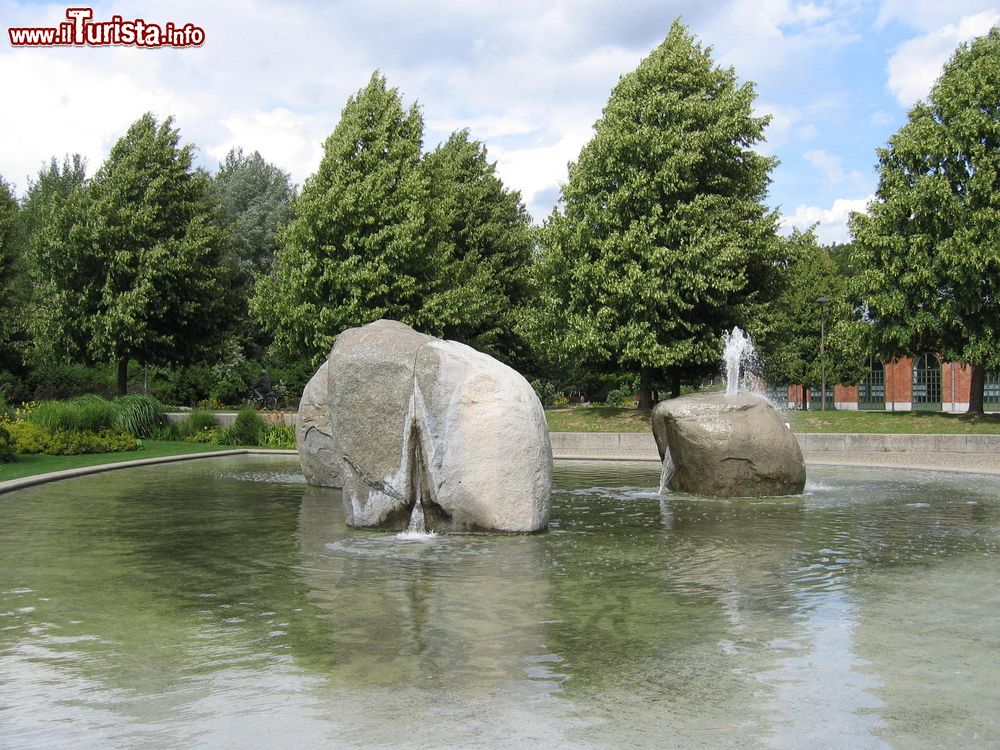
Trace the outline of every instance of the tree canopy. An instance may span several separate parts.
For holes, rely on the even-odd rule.
[[[212,180],[212,195],[218,206],[218,221],[227,231],[229,239],[228,263],[232,266],[234,283],[241,292],[249,289],[257,274],[267,274],[272,266],[278,247],[277,239],[278,231],[291,217],[291,203],[294,193],[289,174],[267,161],[256,151],[249,155],[235,147],[225,156]]]
[[[885,359],[934,350],[947,359],[972,365],[973,381],[970,411],[982,412],[984,370],[1000,366],[1000,109],[1000,29],[994,28],[987,35],[958,48],[925,101],[911,108],[907,122],[878,153],[879,187],[866,213],[855,213],[850,221],[854,240],[852,265],[859,270],[853,279],[855,295],[864,302],[876,352]]]
[[[328,352],[337,334],[347,328],[386,316],[412,324],[418,323],[423,298],[432,292],[435,274],[430,221],[426,209],[427,181],[420,167],[423,120],[415,104],[405,111],[398,90],[387,87],[385,78],[375,72],[366,87],[348,100],[337,125],[324,144],[324,155],[317,172],[307,182],[294,206],[292,219],[280,235],[280,246],[272,274],[259,280],[252,303],[253,312],[273,336],[275,350],[288,356],[316,361]]]
[[[9,185],[0,177],[0,371],[15,366],[17,358],[15,343],[18,329],[16,322],[21,316],[14,303],[15,267],[18,259],[17,242],[18,204]]]
[[[528,270],[534,244],[534,235],[530,217],[518,193],[507,189],[496,174],[495,165],[488,161],[485,145],[470,138],[469,130],[458,130],[446,141],[424,157],[423,165],[428,185],[428,205],[437,231],[434,240],[440,251],[442,277],[435,293],[426,303],[425,318],[444,335],[506,360],[516,358],[522,346],[514,332],[520,310],[526,302],[528,291]]]
[[[229,285],[220,264],[224,243],[208,198],[208,177],[191,169],[192,145],[179,146],[179,135],[170,117],[160,124],[148,113],[135,122],[113,148],[93,180],[83,188],[73,189],[55,208],[39,238],[35,271],[45,293],[38,298],[39,317],[48,320],[67,356],[119,364],[119,392],[125,392],[128,361],[133,358],[148,362],[188,361],[200,355],[224,333],[230,304]]]
[[[804,232],[797,230],[781,241],[787,245],[785,254],[791,259],[784,276],[781,295],[775,300],[768,318],[769,335],[756,341],[763,360],[763,371],[768,382],[775,384],[799,384],[809,388],[821,385],[825,365],[826,383],[856,381],[861,374],[859,369],[864,357],[864,326],[859,326],[853,307],[848,299],[847,280],[838,264],[837,246],[830,248],[820,246],[811,228]],[[825,328],[825,342],[821,340]]]
[[[676,375],[692,369],[714,367],[721,350],[720,333],[737,323],[749,327],[777,291],[775,262],[781,250],[776,237],[776,215],[762,204],[776,160],[755,153],[751,146],[761,141],[768,118],[753,116],[754,86],[738,82],[734,70],[713,65],[710,49],[702,48],[677,20],[662,43],[615,86],[591,139],[570,169],[559,209],[553,212],[542,234],[542,254],[536,269],[541,306],[529,325],[536,348],[561,350],[592,364],[615,362],[642,375],[641,404],[650,405],[650,380],[661,372]]]

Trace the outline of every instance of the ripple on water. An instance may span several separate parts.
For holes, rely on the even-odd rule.
[[[1000,646],[994,622],[1000,538],[1000,479],[880,470],[813,470],[802,499],[723,500],[685,495],[657,496],[658,464],[557,462],[550,531],[528,536],[443,535],[418,541],[346,527],[338,492],[304,490],[293,457],[165,467],[12,493],[0,505],[0,731],[5,746],[298,746],[659,747],[667,736],[673,747],[840,745],[846,747],[937,745],[1000,745],[995,703]]]

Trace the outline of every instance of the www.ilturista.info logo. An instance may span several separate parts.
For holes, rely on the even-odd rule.
[[[94,22],[92,8],[67,8],[66,15],[68,21],[60,23],[57,27],[10,27],[8,32],[11,45],[17,47],[90,46],[109,46],[113,45],[155,48],[164,47],[200,47],[205,42],[205,30],[190,23],[179,25],[169,22],[162,25],[147,22],[143,19],[123,20],[122,16],[114,15],[110,21]]]

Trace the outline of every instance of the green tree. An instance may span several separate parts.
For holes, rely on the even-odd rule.
[[[508,190],[496,174],[495,165],[488,161],[485,145],[469,138],[468,129],[453,132],[447,141],[425,156],[423,164],[429,187],[428,205],[438,231],[435,243],[440,252],[437,290],[425,303],[421,316],[424,323],[442,335],[465,343],[509,362],[523,357],[523,346],[515,331],[515,325],[528,293],[528,270],[534,245],[534,232],[529,215],[517,191]]]
[[[768,320],[769,335],[755,340],[763,360],[763,374],[768,382],[774,384],[800,384],[805,388],[821,386],[823,378],[823,366],[825,361],[826,383],[857,381],[864,356],[859,344],[865,340],[856,326],[857,318],[848,299],[847,280],[838,264],[837,247],[829,248],[820,246],[812,228],[805,232],[794,230],[790,236],[782,239],[786,246],[785,254],[791,259],[784,273],[781,295],[773,303]],[[825,340],[821,342],[821,336],[825,327]]]
[[[776,260],[781,249],[776,237],[777,216],[762,205],[775,161],[750,149],[761,140],[768,118],[753,116],[754,89],[752,83],[739,84],[732,69],[714,67],[709,49],[703,49],[677,20],[663,43],[615,86],[591,139],[571,168],[561,196],[562,210],[554,211],[542,234],[542,256],[536,268],[540,307],[529,323],[530,336],[538,349],[556,349],[595,365],[610,362],[640,374],[640,406],[650,407],[653,379],[666,373],[676,393],[683,373],[716,366],[721,348],[720,334],[735,323],[751,328],[777,290]]]
[[[33,238],[38,235],[50,219],[49,214],[55,201],[60,198],[66,198],[74,189],[82,187],[86,180],[86,159],[79,154],[65,155],[61,163],[54,156],[40,169],[36,179],[29,179],[18,221],[19,233],[24,253],[29,253]]]
[[[232,149],[221,163],[212,180],[213,199],[217,202],[219,223],[227,230],[230,245],[228,261],[233,269],[234,284],[241,291],[248,289],[257,275],[269,273],[278,249],[278,231],[291,217],[291,203],[294,193],[289,174],[268,162],[256,151],[247,156],[241,149]]]
[[[22,330],[17,335],[25,360],[36,367],[51,367],[57,360],[66,358],[67,334],[59,324],[50,301],[57,297],[53,279],[46,272],[43,258],[45,238],[54,232],[58,236],[64,211],[63,205],[75,191],[83,187],[86,180],[86,161],[80,154],[66,155],[61,163],[54,157],[40,169],[36,179],[29,181],[18,219],[18,271],[15,287],[10,290],[11,302],[26,311],[20,320]],[[62,227],[67,233],[69,227]]]
[[[918,102],[909,112],[907,122],[878,153],[880,179],[876,197],[865,212],[852,215],[854,283],[854,291],[865,304],[875,350],[886,359],[932,349],[947,359],[967,364],[973,369],[969,413],[982,413],[985,369],[1000,367],[1000,115],[1000,31],[997,27],[985,36],[959,47],[925,101]]]
[[[19,327],[16,322],[22,317],[13,291],[15,287],[18,255],[17,250],[17,225],[19,208],[11,187],[0,177],[0,370],[15,368],[19,361],[15,344]]]
[[[126,392],[128,363],[132,359],[153,363],[192,361],[216,343],[225,331],[230,304],[230,285],[220,264],[225,245],[210,202],[208,177],[191,169],[192,145],[179,146],[179,134],[170,118],[159,125],[150,113],[136,121],[114,147],[92,182],[82,189],[75,189],[63,200],[42,232],[37,260],[39,274],[47,287],[45,303],[52,327],[61,331],[71,354],[118,365],[118,392]]]
[[[420,166],[423,123],[416,104],[404,111],[398,89],[387,87],[385,78],[374,72],[367,86],[348,100],[338,124],[325,142],[324,156],[317,171],[306,183],[299,198],[293,203],[293,218],[280,235],[280,246],[272,273],[258,281],[250,308],[274,339],[273,352],[278,356],[317,361],[327,354],[336,336],[344,329],[386,316],[419,326],[424,300],[435,292],[439,252],[431,242],[435,229],[427,204],[427,179]]]

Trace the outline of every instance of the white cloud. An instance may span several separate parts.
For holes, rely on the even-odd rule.
[[[236,113],[222,122],[231,135],[229,139],[208,149],[210,154],[221,161],[232,148],[241,147],[245,152],[259,151],[264,158],[290,172],[294,182],[301,184],[316,170],[323,155],[322,145],[327,133],[328,123],[319,123],[315,117],[296,114],[284,108],[278,108],[268,111],[255,111],[248,115]]]
[[[118,70],[76,64],[65,58],[47,55],[44,51],[24,49],[0,55],[0,78],[4,100],[9,104],[0,110],[0,160],[4,177],[23,191],[28,181],[51,156],[61,157],[65,153],[79,153],[88,158],[91,173],[98,168],[113,144],[138,117],[150,110],[161,119],[174,113],[182,122],[193,113],[192,104],[168,89],[152,85],[138,77],[125,64]]]
[[[876,28],[880,29],[894,22],[925,32],[934,31],[961,18],[974,15],[983,11],[997,11],[997,0],[883,0],[876,22]]]
[[[497,160],[497,171],[506,184],[520,190],[523,198],[536,220],[543,220],[553,206],[540,204],[537,199],[541,194],[551,190],[567,180],[567,164],[577,158],[582,147],[589,141],[593,132],[590,127],[567,131],[561,134],[552,142],[541,145],[518,148],[494,147],[489,151]]]
[[[828,183],[838,183],[844,179],[843,162],[842,158],[829,153],[822,149],[817,149],[806,152],[803,156],[806,161],[820,172]]]
[[[799,205],[791,216],[783,216],[781,220],[781,228],[788,233],[794,228],[805,231],[814,224],[819,224],[815,232],[820,243],[827,244],[834,242],[844,243],[851,240],[847,224],[851,212],[863,212],[875,196],[871,195],[866,198],[856,199],[837,198],[830,207],[825,209],[817,206]]]
[[[973,38],[987,33],[1000,19],[1000,11],[987,10],[976,14],[962,17],[957,23],[952,23],[906,42],[897,50],[888,63],[888,87],[901,106],[909,107],[919,99],[925,98],[942,71],[944,65],[954,52],[958,45]]]

